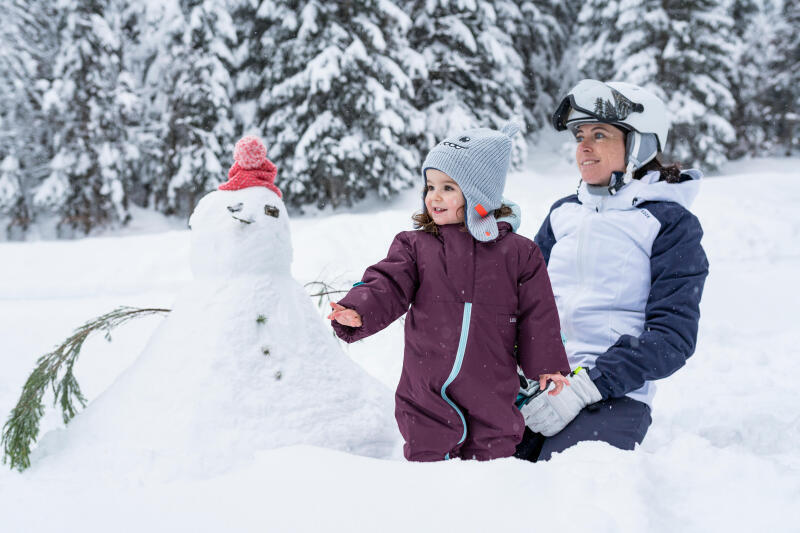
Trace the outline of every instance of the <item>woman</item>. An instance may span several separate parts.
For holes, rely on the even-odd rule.
[[[699,319],[699,304],[709,265],[700,243],[703,231],[698,220],[688,209],[698,190],[701,173],[695,170],[681,171],[677,165],[663,166],[658,159],[666,143],[669,126],[664,103],[646,89],[626,83],[583,80],[563,99],[552,119],[557,130],[570,130],[577,140],[576,161],[582,178],[577,193],[555,202],[535,238],[545,258],[557,303],[566,350],[573,371],[569,385],[557,396],[539,394],[520,407],[529,429],[516,455],[530,460],[545,459],[583,440],[605,441],[621,449],[631,449],[643,439],[651,422],[650,411],[655,389],[653,381],[667,377],[680,368],[694,351]]]

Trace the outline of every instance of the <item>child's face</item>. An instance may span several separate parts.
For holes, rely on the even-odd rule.
[[[464,210],[465,202],[463,194],[460,188],[452,178],[443,172],[435,169],[427,169],[426,174],[426,186],[425,205],[434,222],[438,225],[464,223]]]

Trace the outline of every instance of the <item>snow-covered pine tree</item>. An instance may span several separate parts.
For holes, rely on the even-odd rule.
[[[601,49],[592,42],[587,42],[582,49],[581,64],[594,65],[606,60],[606,51],[613,48],[613,79],[637,84],[651,89],[666,102],[672,121],[670,139],[665,149],[666,158],[711,170],[724,162],[736,137],[730,120],[736,106],[729,87],[734,73],[735,43],[732,20],[726,11],[726,5],[713,0],[627,0],[620,4],[615,31],[609,33],[606,43],[609,48]]]
[[[615,79],[616,69],[614,57],[614,51],[619,41],[616,25],[620,9],[620,0],[588,0],[579,7],[576,27],[572,31],[574,43],[576,47],[575,52],[577,67],[582,77],[606,81],[625,81]]]
[[[53,66],[53,81],[45,97],[44,109],[49,115],[55,154],[50,163],[50,174],[35,192],[34,203],[38,208],[50,210],[59,216],[58,230],[62,236],[76,229],[87,233],[94,228],[112,223],[125,223],[129,218],[126,192],[132,175],[128,166],[130,156],[135,158],[136,152],[127,142],[128,106],[134,99],[133,80],[123,67],[120,34],[119,2],[104,0],[66,0],[58,5],[60,47]]]
[[[730,82],[734,79],[736,39],[732,31],[733,23],[726,11],[725,4],[712,0],[694,0],[688,4],[681,0],[664,1],[665,11],[670,22],[670,31],[663,53],[663,73],[658,76],[660,83],[668,97],[666,101],[672,116],[671,140],[667,147],[668,157],[688,165],[711,169],[719,167],[728,157],[728,153],[735,140],[735,133],[730,121],[736,110],[736,105],[730,91]]]
[[[154,132],[162,145],[147,149],[150,156],[160,154],[163,159],[159,163],[152,161],[148,168],[154,174],[147,185],[153,205],[164,213],[188,216],[201,197],[225,180],[226,165],[221,162],[230,158],[234,129],[231,96],[233,91],[230,74],[233,59],[231,47],[235,45],[236,36],[230,16],[222,0],[179,0],[179,9],[164,10],[166,27],[161,48],[152,59],[147,73],[148,115],[148,130]]]
[[[230,0],[231,15],[237,34],[237,47],[234,51],[233,80],[234,86],[234,114],[238,132],[258,134],[259,113],[257,113],[259,97],[268,87],[271,77],[267,73],[273,55],[275,43],[269,32],[271,27],[285,20],[295,20],[297,15],[288,4],[276,4],[271,1],[249,0]],[[281,10],[283,15],[277,14],[274,10]]]
[[[0,162],[0,216],[5,216],[9,218],[6,229],[8,238],[22,237],[27,229],[30,222],[29,208],[23,190],[19,161],[12,155],[6,155]]]
[[[14,26],[17,22],[12,21],[0,27],[0,219],[19,217],[18,208],[19,203],[24,206],[24,199],[20,182],[19,163],[14,155],[16,151],[14,134],[19,126],[16,108],[24,103],[24,97],[20,92],[22,79],[27,78],[28,74],[19,52],[15,48],[12,43],[16,40]],[[11,222],[6,222],[7,229],[11,228]]]
[[[290,205],[347,205],[371,192],[384,199],[418,180],[419,154],[415,147],[424,125],[423,116],[413,108],[413,87],[410,77],[420,66],[421,60],[406,44],[405,35],[411,19],[393,3],[385,0],[356,0],[345,2],[276,0],[262,2],[258,11],[269,28],[260,39],[266,54],[261,80],[253,81],[263,88],[257,106],[257,132],[265,138],[269,156],[279,167],[277,181]]]
[[[754,154],[770,149],[775,143],[771,137],[771,121],[775,119],[773,106],[771,101],[773,85],[777,74],[767,68],[776,58],[776,44],[774,39],[764,37],[773,34],[780,25],[780,7],[770,0],[759,2],[752,0],[736,0],[731,3],[730,10],[732,19],[736,22],[734,30],[741,45],[737,50],[735,75],[731,88],[737,110],[731,121],[736,131],[736,142],[731,152],[732,157]]]
[[[664,55],[668,46],[674,47],[673,39],[682,39],[682,34],[675,35],[675,20],[671,20],[672,14],[668,12],[670,0],[627,0],[618,4],[616,11],[617,20],[609,35],[606,45],[611,52],[610,65],[613,70],[612,79],[644,86],[659,87],[658,94],[667,102],[670,92],[667,87],[660,87],[663,81],[677,74],[668,70]],[[696,28],[685,28],[685,33],[696,32]],[[671,56],[675,56],[677,51],[670,49]],[[691,70],[687,75],[696,74]],[[686,14],[690,11],[687,7]]]
[[[166,192],[169,179],[165,167],[167,162],[165,141],[169,127],[170,115],[167,108],[171,79],[167,76],[175,60],[169,54],[173,36],[169,31],[183,19],[178,0],[166,0],[162,2],[128,3],[122,11],[122,31],[120,37],[125,51],[124,65],[135,81],[137,99],[132,107],[136,118],[135,123],[128,127],[129,140],[138,153],[138,157],[130,161],[130,169],[135,177],[127,193],[131,203],[165,212],[170,208]]]
[[[492,2],[481,0],[413,0],[404,2],[405,10],[411,13],[414,23],[409,34],[410,46],[423,55],[425,68],[418,68],[414,81],[416,89],[416,106],[426,117],[426,149],[447,135],[462,129],[478,126],[499,128],[511,117],[524,118],[523,103],[526,93],[523,60],[515,48],[511,36],[501,27],[512,28],[521,22],[507,15],[518,9],[512,2]],[[514,163],[518,164],[523,157],[524,143],[518,141],[515,145]],[[494,5],[502,7],[500,18]]]
[[[767,120],[769,126],[768,130],[787,156],[800,149],[800,5],[797,1],[783,0],[783,14],[779,28],[775,33],[772,42],[776,52],[766,68],[774,75],[770,100],[772,104],[772,114]]]
[[[126,134],[129,154],[127,167],[132,177],[128,182],[126,193],[130,203],[143,207],[155,205],[151,200],[151,187],[154,176],[163,176],[162,169],[163,158],[162,153],[161,124],[163,109],[152,109],[153,93],[161,91],[157,84],[148,83],[147,73],[156,58],[158,49],[164,39],[164,13],[173,2],[126,2],[121,5],[119,35],[123,52],[123,68],[128,73],[123,80],[129,88],[124,108],[126,116]]]
[[[567,50],[575,44],[575,36],[571,31],[573,24],[573,13],[577,6],[576,0],[543,0],[534,2],[529,0],[494,2],[500,28],[511,37],[524,65],[523,72],[525,88],[524,113],[526,123],[537,128],[549,127],[551,115],[557,104],[557,99],[576,82],[575,61],[564,61]]]
[[[0,175],[0,215],[9,238],[22,238],[36,216],[31,206],[32,191],[48,176],[48,164],[52,156],[52,136],[48,115],[42,110],[52,77],[53,58],[58,48],[55,8],[50,0],[6,0],[3,4],[3,23],[0,27]]]

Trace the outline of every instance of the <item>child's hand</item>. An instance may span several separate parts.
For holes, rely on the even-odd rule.
[[[567,378],[560,374],[556,373],[557,374],[543,374],[539,376],[539,380],[540,390],[545,390],[547,386],[548,381],[552,381],[555,385],[555,388],[548,393],[549,395],[554,396],[559,394],[565,385],[569,386],[570,384]]]
[[[345,326],[356,327],[362,327],[362,319],[358,312],[354,310],[346,308],[336,303],[330,302],[332,312],[328,315],[327,319],[334,320],[340,324]]]

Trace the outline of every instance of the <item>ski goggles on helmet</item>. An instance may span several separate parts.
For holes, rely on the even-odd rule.
[[[561,102],[552,117],[552,125],[559,131],[565,130],[572,124],[584,123],[590,121],[595,121],[612,124],[620,124],[625,125],[625,121],[631,113],[640,113],[644,111],[644,105],[632,101],[610,86],[597,80],[585,79],[578,83]]]

